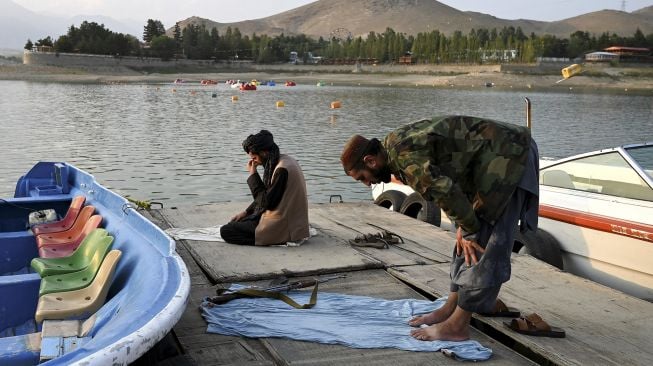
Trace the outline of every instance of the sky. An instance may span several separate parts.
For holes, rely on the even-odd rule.
[[[315,0],[139,0],[12,0],[13,2],[33,11],[66,16],[83,15],[104,15],[119,20],[133,20],[145,22],[150,18],[162,21],[166,28],[172,27],[174,23],[192,16],[198,16],[220,22],[232,22],[266,17],[310,3]],[[603,9],[621,10],[623,0],[438,0],[440,2],[462,11],[474,11],[488,14],[505,19],[526,19],[548,21],[560,20]],[[630,12],[653,5],[653,0],[625,0],[625,11]]]

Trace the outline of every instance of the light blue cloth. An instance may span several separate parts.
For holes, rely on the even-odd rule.
[[[386,300],[368,297],[319,292],[317,304],[311,309],[296,309],[281,301],[267,298],[244,298],[233,300],[227,303],[210,307],[206,301],[201,306],[203,316],[208,323],[208,332],[235,336],[243,336],[255,338],[268,337],[282,337],[298,340],[343,345],[354,348],[392,348],[414,351],[443,351],[460,359],[477,361],[490,359],[492,350],[483,346],[478,342],[471,340],[459,342],[445,341],[419,341],[410,336],[411,327],[406,323],[415,315],[427,313],[439,308],[445,303],[446,299],[440,299],[433,301],[409,299],[401,300]],[[292,291],[288,295],[300,304],[309,303],[310,291]],[[243,288],[243,286],[233,285],[232,290]]]

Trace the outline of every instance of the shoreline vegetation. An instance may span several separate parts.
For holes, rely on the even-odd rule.
[[[315,65],[307,65],[290,68],[280,68],[276,65],[257,65],[257,69],[224,69],[193,67],[158,69],[134,69],[122,66],[110,67],[67,67],[10,63],[0,63],[0,80],[18,80],[35,82],[82,83],[101,83],[114,84],[129,83],[160,84],[171,83],[176,79],[183,79],[190,84],[199,82],[203,79],[209,79],[221,82],[238,79],[245,81],[255,79],[260,81],[274,80],[280,85],[287,80],[292,80],[300,84],[314,85],[318,82],[323,82],[327,86],[365,86],[465,88],[493,88],[506,90],[561,91],[576,91],[580,92],[653,95],[653,67],[648,65],[628,67],[588,67],[583,73],[560,82],[562,75],[553,70],[545,73],[522,71],[501,71],[501,67],[493,68],[480,68],[474,65],[466,66],[456,65],[454,72],[447,65],[429,67],[427,71],[412,66],[394,70],[386,68],[378,71],[368,67],[363,70],[323,68]]]

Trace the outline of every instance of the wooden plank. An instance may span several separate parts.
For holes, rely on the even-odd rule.
[[[215,286],[203,285],[192,285],[188,304],[180,320],[173,329],[177,338],[185,353],[198,365],[212,365],[225,364],[240,365],[244,364],[265,365],[271,365],[275,363],[260,341],[256,339],[252,339],[207,333],[207,324],[201,315],[199,308],[203,298],[207,296],[215,295]]]
[[[233,366],[248,365],[260,366],[269,365],[275,365],[274,361],[266,359],[261,359],[262,355],[258,353],[254,353],[251,348],[247,347],[247,344],[241,341],[234,341],[223,343],[215,343],[203,348],[195,348],[188,350],[186,354],[198,365],[206,366],[221,365],[235,365]]]
[[[401,249],[402,245],[393,245],[386,249],[382,249],[359,247],[351,247],[354,249],[378,261],[383,263],[386,267],[391,266],[397,266],[421,264],[431,264],[435,262]],[[318,210],[312,209],[310,219],[311,225],[320,231],[328,234],[333,237],[339,238],[343,243],[348,244],[348,239],[352,239],[361,234],[361,231],[354,230],[342,225],[331,217],[317,212]],[[368,231],[372,233],[375,231]]]
[[[405,243],[395,246],[398,250],[405,251],[404,255],[411,257],[415,260],[415,256],[420,257],[422,262],[426,259],[439,263],[445,263],[450,261],[452,248],[453,238],[452,234],[444,231],[432,225],[367,202],[354,203],[314,204],[310,206],[310,213],[311,222],[316,221],[322,222],[326,220],[332,222],[336,225],[350,230],[347,234],[347,240],[361,234],[377,233],[384,229],[396,233],[404,239]]]
[[[260,247],[236,245],[220,242],[208,242],[187,240],[189,251],[197,263],[208,275],[212,282],[245,281],[275,277],[282,275],[310,275],[371,268],[381,268],[383,264],[356,251],[339,239],[321,232],[299,247]],[[175,226],[185,228],[214,226],[228,221],[234,212],[226,209],[223,204],[196,207],[188,209],[162,210],[163,217]]]
[[[561,271],[527,255],[512,255],[512,279],[503,285],[500,296],[508,305],[519,309],[525,314],[537,312],[550,324],[565,329],[567,338],[559,339],[525,336],[509,330],[501,323],[507,319],[474,316],[480,321],[511,338],[523,348],[540,356],[554,364],[563,365],[592,365],[603,364],[626,365],[653,365],[653,344],[649,334],[653,326],[653,304],[627,295],[615,290]],[[420,288],[435,294],[448,294],[448,265],[437,264],[389,269],[390,273]]]
[[[440,353],[424,352],[414,352],[391,349],[354,349],[338,345],[331,345],[297,341],[281,338],[266,338],[264,344],[268,344],[271,354],[276,355],[277,363],[281,364],[304,365],[409,365],[459,365],[460,362],[446,357]],[[347,273],[347,278],[330,281],[320,285],[320,290],[324,292],[333,292],[376,297],[386,299],[398,299],[413,298],[424,299],[421,295],[391,276],[383,270],[367,270]],[[534,364],[503,345],[472,328],[472,338],[493,349],[493,357],[483,365],[529,365]]]

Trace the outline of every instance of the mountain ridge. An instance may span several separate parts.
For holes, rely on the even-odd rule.
[[[312,37],[329,37],[334,30],[345,29],[353,36],[366,36],[371,31],[381,33],[388,27],[399,33],[412,34],[434,30],[450,35],[455,31],[462,31],[465,35],[472,29],[487,28],[520,27],[525,34],[535,33],[539,35],[548,34],[567,39],[575,31],[586,31],[597,36],[605,32],[614,33],[625,37],[633,35],[638,28],[645,34],[653,33],[653,5],[628,13],[615,10],[602,10],[551,22],[523,19],[510,20],[498,18],[492,15],[471,11],[461,11],[437,1],[419,0],[320,0],[277,14],[262,18],[226,23],[215,22],[209,19],[196,16],[178,22],[182,28],[189,24],[205,24],[209,30],[214,27],[221,33],[225,33],[227,27],[238,28],[241,34],[267,34],[273,36],[283,33],[287,35],[305,34]]]
[[[653,5],[629,13],[613,10],[602,10],[552,22],[524,19],[509,20],[474,11],[462,11],[433,0],[319,0],[308,4],[267,17],[220,24],[205,17],[193,16],[179,22],[182,28],[189,24],[205,24],[209,30],[215,26],[222,35],[228,27],[238,28],[242,34],[266,34],[273,36],[283,33],[289,35],[305,34],[314,38],[323,37],[328,38],[337,31],[337,35],[367,36],[371,30],[381,34],[388,26],[398,33],[413,34],[438,30],[448,36],[458,29],[466,35],[471,29],[487,28],[520,27],[524,34],[550,34],[564,39],[577,30],[586,31],[597,36],[604,32],[614,33],[626,37],[632,36],[638,27],[645,35],[653,33]],[[142,26],[131,20],[119,20],[97,15],[77,15],[66,18],[33,12],[9,0],[0,0],[0,49],[22,50],[28,38],[33,41],[50,36],[54,39],[66,33],[71,24],[77,26],[84,20],[96,22],[115,32],[130,34],[142,39]],[[174,25],[166,33],[171,36]]]

